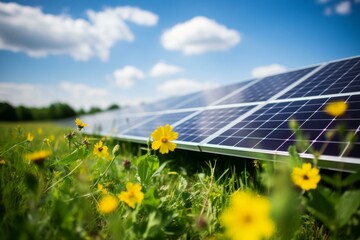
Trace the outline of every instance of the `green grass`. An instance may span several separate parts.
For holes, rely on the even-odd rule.
[[[121,142],[109,137],[88,136],[89,147],[81,143],[86,137],[78,132],[70,143],[66,137],[70,130],[50,123],[0,123],[0,159],[6,162],[0,165],[0,211],[2,218],[0,224],[0,236],[4,239],[227,239],[218,218],[229,203],[229,197],[236,191],[252,191],[269,198],[272,205],[272,217],[277,230],[271,239],[328,239],[346,235],[348,239],[356,239],[356,222],[359,218],[359,207],[354,199],[357,195],[356,191],[350,192],[351,204],[355,209],[348,209],[348,218],[341,220],[341,227],[332,229],[334,222],[326,221],[332,216],[317,217],[324,213],[317,211],[317,202],[315,191],[306,194],[293,186],[290,179],[290,169],[273,163],[261,163],[256,168],[252,162],[236,158],[183,151],[176,149],[174,153],[164,155],[148,151],[146,146]],[[97,181],[103,185],[111,195],[116,196],[125,189],[126,182],[139,183],[146,198],[133,210],[122,201],[112,214],[101,214],[98,210],[98,204],[103,195],[96,185]],[[120,154],[111,160],[96,157],[93,153],[93,147],[101,138],[109,149],[110,155],[115,144],[120,144]],[[25,158],[26,154],[41,150],[51,150],[51,154],[42,165],[31,163]],[[354,189],[358,180],[355,176],[355,181],[339,190],[333,187],[325,189],[320,195],[331,191],[334,205],[342,195]],[[25,141],[29,132],[34,135],[34,140],[30,142]],[[123,164],[125,160],[131,160],[131,166],[128,170]],[[314,210],[310,211],[307,202],[311,202]],[[49,146],[44,139],[51,139]],[[348,203],[344,199],[342,205]]]

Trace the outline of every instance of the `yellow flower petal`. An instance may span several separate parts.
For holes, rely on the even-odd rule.
[[[348,107],[347,103],[343,101],[335,101],[333,102],[327,103],[325,107],[325,112],[330,115],[335,117],[343,115],[346,111]]]

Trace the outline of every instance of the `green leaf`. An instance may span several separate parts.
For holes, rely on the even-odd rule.
[[[310,192],[312,197],[307,203],[306,206],[309,212],[311,213],[320,220],[328,227],[332,230],[334,230],[338,227],[336,223],[335,217],[336,217],[335,207],[332,201],[330,201],[331,197],[324,189],[319,188]]]
[[[360,205],[360,190],[356,190],[352,191],[346,191],[340,198],[335,207],[336,210],[339,227],[341,227],[348,223],[353,214],[357,211]]]
[[[147,205],[154,207],[158,207],[158,206],[160,203],[161,202],[160,199],[155,197],[155,187],[153,187],[149,189],[146,193],[144,197],[144,199],[142,203],[142,204]]]
[[[53,165],[59,165],[64,166],[69,164],[77,160],[78,159],[82,158],[83,154],[85,154],[78,150],[80,149],[75,149],[75,150],[62,159],[52,164]]]
[[[138,174],[140,178],[141,182],[141,183],[146,184],[146,182],[147,182],[150,175],[149,172],[149,165],[147,161],[146,162],[146,157],[145,159],[141,159],[140,163],[139,161],[138,164]]]
[[[165,162],[153,173],[151,177],[153,178],[159,176],[160,176],[161,173],[168,163],[172,161],[167,161]]]

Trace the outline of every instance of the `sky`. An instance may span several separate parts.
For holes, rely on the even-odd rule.
[[[65,102],[77,109],[94,106],[105,108],[114,103],[124,106],[138,104],[242,81],[271,74],[279,73],[337,59],[360,55],[360,0],[195,0],[126,0],[81,1],[64,0],[0,1],[0,101],[6,101],[15,106],[21,105],[41,107],[56,102]]]

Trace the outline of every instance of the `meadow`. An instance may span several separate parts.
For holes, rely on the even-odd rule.
[[[178,136],[170,125],[160,126],[150,135],[148,146],[120,142],[109,136],[84,135],[83,129],[90,126],[78,119],[74,120],[74,127],[70,129],[50,123],[0,123],[0,211],[2,218],[0,224],[0,239],[245,239],[360,239],[360,173],[348,173],[324,170],[317,167],[319,152],[313,160],[305,162],[298,154],[295,146],[289,148],[289,159],[285,163],[238,159],[227,162],[225,157],[215,160],[212,155],[207,155],[207,160],[200,160],[194,155],[178,150],[173,142]],[[291,125],[299,138],[305,138],[294,120]]]

